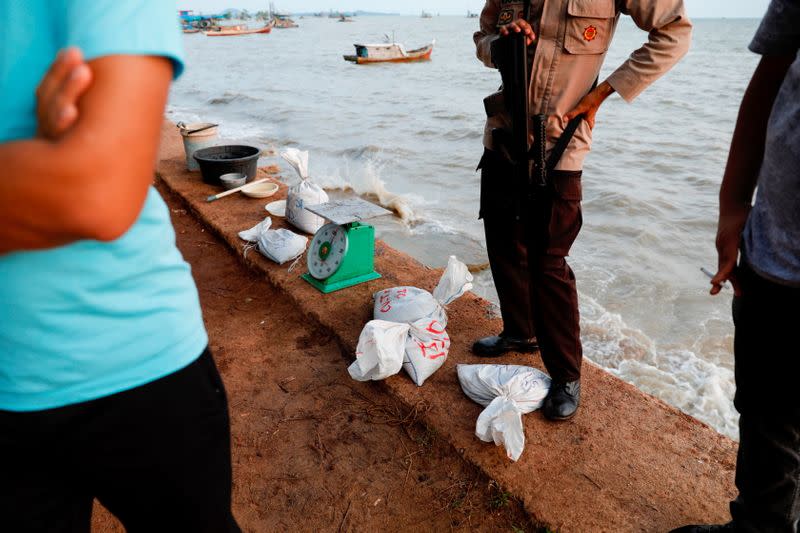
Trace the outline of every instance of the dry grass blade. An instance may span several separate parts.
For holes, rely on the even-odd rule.
[[[394,427],[399,426],[411,426],[417,423],[421,415],[428,411],[430,407],[424,400],[420,400],[410,409],[404,413],[402,408],[396,405],[389,406],[385,404],[373,404],[366,408],[365,412],[372,422],[384,424]]]

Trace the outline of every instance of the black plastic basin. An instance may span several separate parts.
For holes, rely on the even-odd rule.
[[[257,172],[257,163],[261,150],[255,147],[244,145],[224,145],[206,148],[196,151],[193,156],[200,166],[203,182],[214,185],[223,185],[218,178],[224,174],[238,172],[246,175],[246,182],[250,182],[255,179]]]

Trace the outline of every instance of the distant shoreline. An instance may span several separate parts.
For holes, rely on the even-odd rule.
[[[382,16],[391,17],[415,17],[420,18],[420,13],[373,12],[365,11],[344,11],[340,12],[334,11],[335,18],[342,14],[349,17],[378,17]],[[293,12],[285,14],[291,17],[330,18],[330,12],[310,11],[304,12]],[[752,16],[740,17],[729,17],[691,16],[692,20],[761,20],[761,17]],[[467,18],[464,13],[431,13],[432,17],[444,17]],[[473,13],[479,15],[480,11]]]
[[[393,13],[371,12],[361,12],[349,13],[348,11],[348,16],[353,16],[357,17],[364,16],[372,17],[377,16],[406,17],[420,17],[420,13]],[[761,17],[725,17],[691,16],[692,20],[761,20]],[[293,17],[297,17],[301,16],[308,17],[313,17],[320,12],[299,12],[288,14]],[[440,14],[431,14],[435,17],[449,17],[466,18],[464,14],[446,13]],[[327,13],[322,17],[317,18],[329,18]]]

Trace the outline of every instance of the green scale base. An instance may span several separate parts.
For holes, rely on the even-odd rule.
[[[319,280],[307,273],[300,277],[320,291],[325,294],[331,293],[340,290],[356,285],[381,278],[381,274],[374,271],[373,272],[329,283],[324,280]]]

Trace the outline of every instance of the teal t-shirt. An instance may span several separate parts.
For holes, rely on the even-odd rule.
[[[142,385],[185,367],[200,355],[208,341],[202,319],[197,291],[187,264],[176,247],[168,209],[152,186],[139,218],[125,235],[113,242],[82,241],[49,250],[0,255],[0,410],[32,411],[64,406],[105,396]],[[175,3],[165,0],[0,0],[0,11],[5,19],[0,46],[0,142],[30,138],[36,134],[35,89],[61,48],[77,45],[88,60],[112,54],[161,55],[173,61],[176,77],[182,69],[182,47]],[[30,179],[48,179],[41,175]]]

